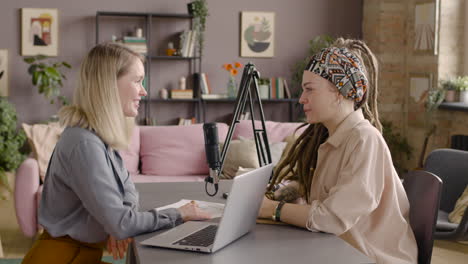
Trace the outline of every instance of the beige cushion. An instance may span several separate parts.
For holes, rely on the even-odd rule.
[[[450,222],[459,224],[468,205],[468,186],[467,186],[464,191],[463,193],[457,201],[455,205],[454,210],[450,213],[448,217]]]
[[[225,159],[222,178],[225,179],[231,179],[238,175],[238,171],[240,167],[243,168],[243,172],[248,172],[244,169],[249,169],[258,168],[259,166],[255,142],[253,139],[246,139],[240,136],[240,139],[231,141],[228,152]],[[276,165],[281,157],[283,151],[286,146],[287,142],[278,142],[276,143],[270,144],[270,151],[273,165]],[[220,144],[221,151],[224,143],[220,143]]]
[[[34,158],[38,161],[39,169],[39,174],[42,180],[44,180],[48,164],[49,161],[56,144],[63,130],[58,123],[40,124],[30,125],[22,123],[22,126],[27,136],[29,142],[31,146]]]

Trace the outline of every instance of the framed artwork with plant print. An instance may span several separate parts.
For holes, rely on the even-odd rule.
[[[0,49],[0,96],[8,96],[8,50],[4,49]]]
[[[251,12],[245,11],[241,13],[241,21],[240,44],[240,53],[241,57],[274,57],[275,21],[275,12]]]
[[[32,8],[21,8],[21,37],[22,35],[21,44],[21,56],[32,56],[41,54],[48,56],[58,56],[58,9]]]

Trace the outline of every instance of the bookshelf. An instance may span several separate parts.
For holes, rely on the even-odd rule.
[[[102,31],[101,32],[102,21],[104,17],[112,17],[118,19],[123,17],[128,18],[134,18],[143,21],[144,35],[147,47],[149,47],[146,55],[145,68],[147,96],[142,102],[144,102],[144,110],[142,124],[146,125],[150,124],[151,116],[151,106],[153,102],[162,103],[193,103],[193,113],[196,119],[200,121],[200,114],[201,112],[199,99],[159,99],[156,92],[158,87],[154,87],[152,83],[152,78],[157,78],[158,72],[158,67],[164,67],[159,63],[174,61],[185,61],[189,64],[188,75],[191,76],[196,72],[201,72],[201,57],[197,56],[186,57],[178,56],[167,56],[156,54],[157,53],[149,48],[155,46],[155,38],[152,37],[154,23],[157,23],[156,19],[169,19],[174,21],[174,23],[180,20],[189,20],[189,28],[192,29],[193,21],[193,16],[187,14],[165,13],[128,12],[119,12],[97,11],[96,16],[95,30],[96,34],[96,44],[100,43]],[[195,88],[195,84],[192,77],[192,87]],[[125,31],[123,29],[120,35],[124,35]],[[194,96],[198,93],[194,90]]]
[[[267,112],[265,108],[271,105],[282,104],[287,104],[289,111],[288,115],[289,117],[289,122],[297,122],[298,115],[294,108],[298,103],[298,98],[289,98],[285,99],[261,99],[265,114]],[[218,120],[207,120],[206,115],[208,104],[231,104],[234,108],[235,98],[224,98],[222,99],[200,99],[201,107],[201,115],[203,122],[213,122]],[[248,108],[247,104],[245,108]]]
[[[178,114],[180,105],[189,105],[191,112],[198,122],[212,122],[217,120],[206,120],[206,113],[208,108],[217,110],[216,105],[224,104],[234,108],[235,99],[206,99],[198,98],[199,91],[194,90],[194,98],[188,99],[161,99],[156,92],[160,88],[153,84],[152,79],[158,78],[158,68],[164,67],[168,63],[179,61],[188,63],[188,75],[193,77],[193,73],[202,73],[201,67],[202,57],[198,56],[185,57],[179,56],[169,56],[161,55],[154,51],[148,48],[145,65],[147,97],[141,101],[144,105],[144,112],[142,116],[142,125],[147,125],[151,124],[151,111],[152,105],[158,105],[153,109],[158,109],[158,107],[171,108],[172,112]],[[170,23],[177,23],[181,20],[188,20],[188,28],[192,30],[193,20],[193,16],[187,14],[165,13],[127,12],[119,12],[97,11],[95,19],[96,45],[103,40],[104,30],[108,37],[110,33],[104,29],[105,18],[109,18],[115,22],[127,19],[137,19],[142,27],[146,41],[147,47],[151,47],[155,46],[155,25],[157,25],[159,19],[170,20]],[[297,117],[294,107],[298,101],[297,97],[292,99],[262,99],[263,108],[268,107],[273,104],[288,104],[289,112],[289,121],[295,121]],[[195,84],[193,78],[186,80],[191,81],[192,89],[200,86]],[[117,27],[116,31],[121,31],[117,34],[124,35],[125,30]],[[167,125],[165,122],[161,125]]]

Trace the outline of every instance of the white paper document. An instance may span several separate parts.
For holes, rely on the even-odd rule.
[[[225,204],[219,203],[207,202],[205,201],[193,200],[198,204],[199,208],[211,214],[212,218],[216,218],[221,217],[224,209]],[[160,207],[157,208],[157,210],[161,210],[169,208],[178,208],[192,201],[191,200],[183,199],[175,203]]]

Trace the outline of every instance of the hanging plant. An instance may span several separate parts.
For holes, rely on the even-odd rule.
[[[68,101],[66,97],[60,95],[60,87],[63,87],[63,80],[66,80],[66,76],[61,72],[61,67],[71,68],[70,64],[66,62],[54,62],[44,61],[49,57],[42,55],[38,55],[36,56],[24,58],[24,61],[30,65],[28,69],[28,73],[32,76],[32,84],[38,88],[38,92],[43,95],[49,100],[51,104],[54,104],[56,98],[61,101],[62,105],[67,105]]]
[[[207,4],[207,0],[195,0],[187,4],[189,14],[194,16],[194,22],[193,27],[196,32],[197,36],[198,46],[198,53],[201,58],[203,54],[204,42],[204,34],[206,27],[206,17],[209,16]]]

